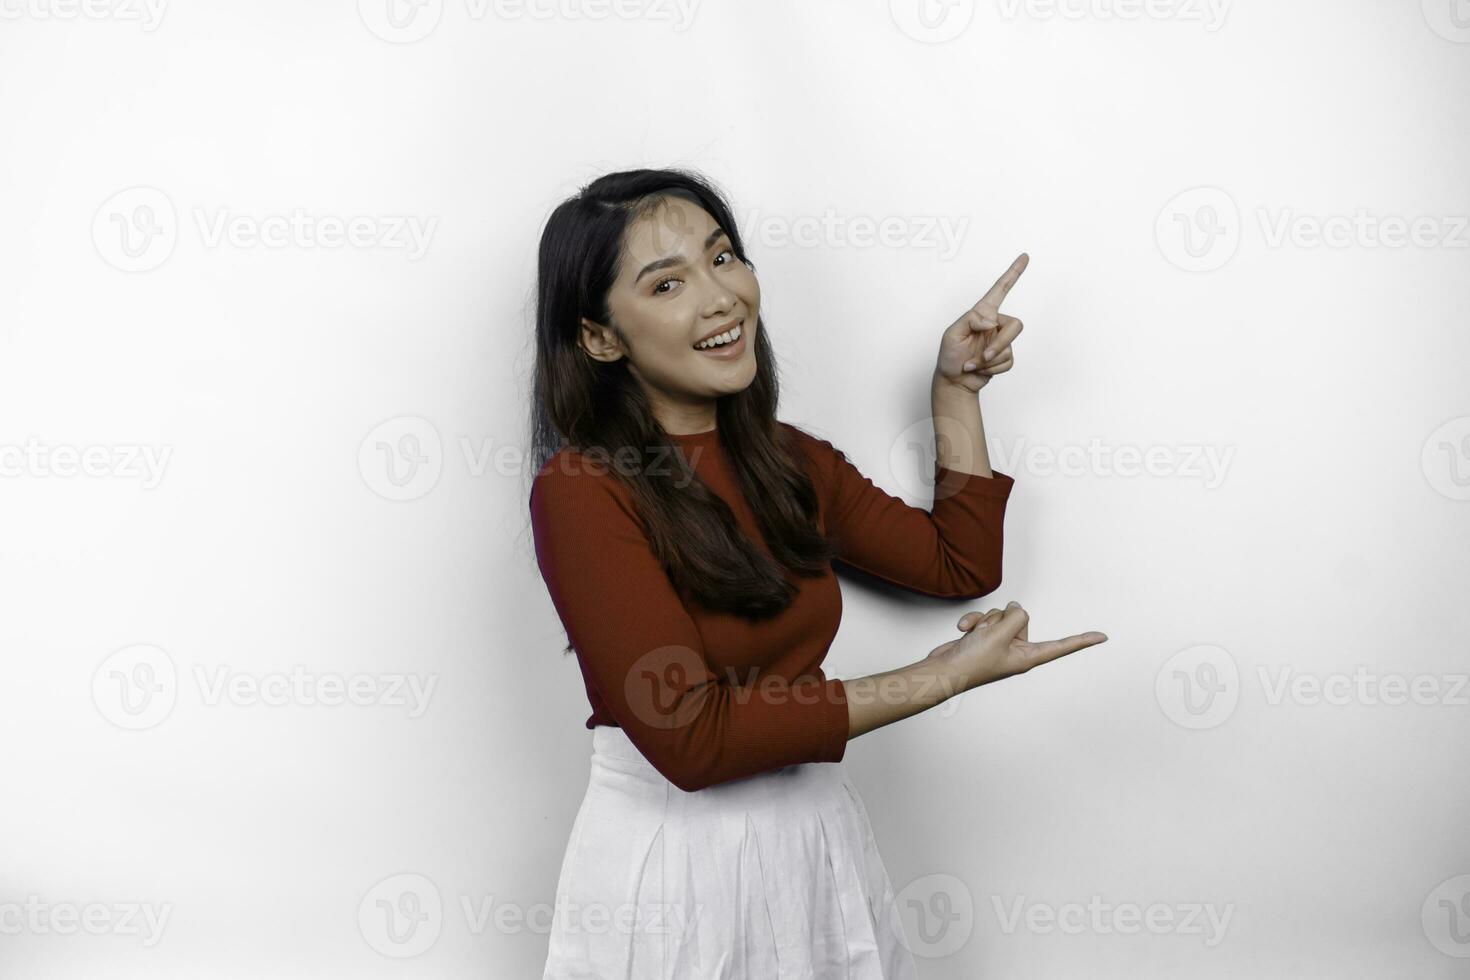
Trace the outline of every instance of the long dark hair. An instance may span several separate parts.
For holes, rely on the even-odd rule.
[[[755,336],[756,375],[745,390],[716,399],[717,434],[771,554],[767,557],[740,529],[729,506],[694,477],[687,461],[656,419],[625,357],[607,364],[587,356],[577,344],[584,316],[623,335],[608,310],[607,294],[618,273],[626,228],[669,198],[680,198],[703,208],[727,234],[735,256],[753,269],[724,195],[706,179],[687,169],[639,169],[602,175],[553,209],[539,243],[530,454],[535,474],[565,445],[594,460],[637,461],[634,466],[608,465],[605,471],[626,484],[654,551],[673,583],[706,607],[761,620],[788,607],[798,590],[782,573],[783,568],[802,578],[821,575],[837,551],[816,527],[817,499],[814,487],[775,417],[779,384],[769,333],[758,314]]]

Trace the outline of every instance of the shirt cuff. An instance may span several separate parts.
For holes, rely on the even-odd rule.
[[[817,761],[826,762],[839,762],[843,759],[848,738],[849,718],[845,685],[841,679],[829,678],[824,682],[821,701],[823,729],[828,733]]]
[[[960,494],[965,494],[1004,499],[1008,497],[1014,484],[1012,477],[998,470],[992,469],[992,477],[987,477],[962,471],[952,470],[936,463],[934,487],[934,498],[937,500]]]

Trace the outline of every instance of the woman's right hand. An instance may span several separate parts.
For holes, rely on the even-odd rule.
[[[1106,641],[1106,634],[1094,631],[1050,641],[1030,642],[1027,635],[1029,616],[1017,602],[1010,602],[1004,610],[992,609],[986,613],[970,612],[961,617],[958,626],[966,635],[937,647],[926,659],[942,663],[955,674],[963,691],[1028,671],[1036,666]]]

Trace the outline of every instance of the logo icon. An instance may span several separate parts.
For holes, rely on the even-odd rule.
[[[92,696],[94,705],[102,716],[119,727],[130,730],[142,730],[156,726],[166,719],[174,708],[178,692],[177,672],[168,653],[153,644],[136,644],[116,651],[109,655],[95,671],[92,680]]]
[[[443,925],[442,902],[438,888],[424,875],[405,873],[388,877],[375,884],[361,900],[358,911],[358,921],[360,932],[370,947],[386,957],[407,958],[422,954],[436,942]]]
[[[119,192],[103,203],[95,213],[92,226],[92,238],[99,255],[110,265],[124,272],[145,272],[161,266],[172,254],[178,239],[178,224],[177,215],[171,200],[163,191],[147,186],[136,186]]]
[[[1233,656],[1224,648],[1212,645],[1199,645],[1176,652],[1161,667],[1156,676],[1156,698],[1165,715],[1181,727],[1196,730],[1213,728],[1225,722],[1233,713],[1239,700],[1240,688],[1239,672]]]
[[[899,892],[894,902],[895,918],[890,922],[902,943],[915,955],[930,958],[949,956],[960,950],[969,939],[975,923],[973,894],[963,880],[951,874],[933,873],[916,878]]]
[[[1241,224],[1239,211],[1232,197],[1218,187],[1197,187],[1178,194],[1165,205],[1156,219],[1155,232],[1157,244],[1164,257],[1176,267],[1193,272],[1212,271],[1225,265],[1235,254],[1241,237]]]
[[[702,704],[701,699],[682,697],[682,693],[697,688],[708,669],[702,658],[691,648],[676,644],[656,648],[642,655],[630,665],[624,680],[624,694],[631,710],[638,719],[654,728],[670,730],[690,725],[696,719]]]
[[[1470,43],[1470,0],[1422,0],[1423,14],[1428,25],[1435,33],[1448,40],[1458,43]]]
[[[358,0],[359,17],[370,32],[381,39],[390,43],[412,43],[420,40],[432,33],[440,21],[443,10],[443,0]]]
[[[359,470],[366,485],[381,497],[394,501],[405,501],[420,498],[434,489],[441,475],[443,464],[442,442],[435,426],[429,420],[415,416],[400,416],[383,422],[373,429],[360,444],[358,455]]]
[[[889,7],[892,18],[901,31],[911,38],[924,43],[942,43],[958,36],[968,28],[973,19],[975,11],[975,0],[890,0]]]
[[[1457,958],[1470,958],[1470,874],[1452,877],[1443,882],[1430,892],[1423,904],[1421,911],[1422,924],[1426,936],[1435,948],[1446,955]]]
[[[1421,456],[1422,470],[1431,487],[1444,496],[1456,500],[1470,500],[1470,415],[1448,421],[1436,429],[1425,442]]]

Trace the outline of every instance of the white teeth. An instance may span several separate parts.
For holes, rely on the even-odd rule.
[[[695,345],[697,349],[711,349],[738,340],[742,332],[741,324],[726,332],[708,340]]]

